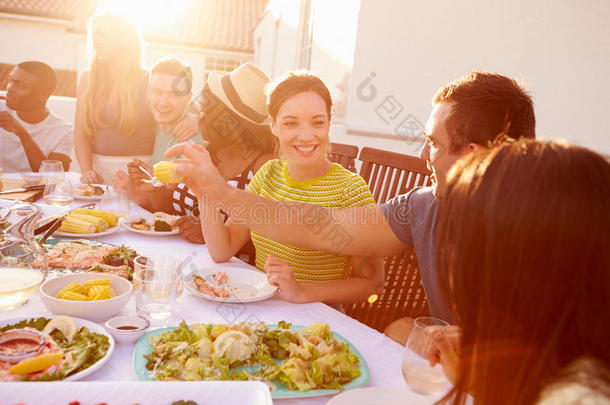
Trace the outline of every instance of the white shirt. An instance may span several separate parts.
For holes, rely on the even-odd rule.
[[[8,108],[4,100],[0,100],[0,111],[7,111],[19,122],[30,135],[45,156],[49,156],[52,153],[58,153],[70,156],[73,145],[73,126],[69,123],[64,121],[56,115],[49,113],[47,117],[39,123],[33,124],[25,122],[19,118],[15,111]],[[0,128],[0,166],[5,173],[12,172],[25,172],[32,171],[20,138],[13,133]]]

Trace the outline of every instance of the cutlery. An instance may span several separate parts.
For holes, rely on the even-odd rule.
[[[18,193],[36,190],[44,189],[46,185],[38,185],[34,186],[24,187],[19,188],[6,190],[0,191],[0,195]]]
[[[138,164],[138,167],[142,172],[148,176],[150,180],[142,180],[145,182],[149,183],[154,187],[161,187],[165,184],[159,181],[148,171],[142,166]]]

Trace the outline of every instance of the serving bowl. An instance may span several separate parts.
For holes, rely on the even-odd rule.
[[[52,313],[59,315],[67,315],[87,319],[96,322],[107,320],[123,308],[131,296],[133,289],[132,283],[124,278],[106,273],[86,272],[74,273],[47,280],[41,285],[40,290],[41,297],[44,304]],[[100,278],[109,278],[111,286],[115,293],[115,297],[107,299],[94,301],[78,301],[56,298],[55,295],[63,288],[67,285],[73,282],[83,284],[85,281]]]
[[[105,327],[113,336],[118,343],[132,343],[138,340],[150,327],[150,321],[144,317],[136,315],[126,315],[122,316],[117,316],[110,319],[105,323]]]
[[[22,172],[20,174],[22,178],[27,184],[28,186],[32,186],[40,184],[44,177],[43,173],[33,172]]]

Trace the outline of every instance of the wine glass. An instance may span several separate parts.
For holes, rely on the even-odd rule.
[[[66,206],[71,204],[75,200],[71,193],[72,187],[71,182],[67,180],[63,180],[58,183],[52,182],[48,182],[45,186],[43,193],[43,199],[46,203],[50,205],[61,206]]]
[[[114,214],[120,219],[125,217],[130,214],[130,202],[126,192],[117,192],[106,191],[100,201],[97,208],[102,211],[109,212]]]
[[[65,176],[63,165],[60,161],[56,160],[43,160],[40,165],[39,172],[43,174],[43,178],[47,184],[52,183],[56,184],[60,183],[64,180]]]
[[[427,346],[431,337],[430,328],[449,326],[449,324],[441,319],[430,317],[419,317],[414,320],[414,324],[406,344],[402,364],[402,374],[408,386],[415,392],[423,395],[436,396],[440,394],[444,394],[451,384],[446,377],[440,364],[431,367],[426,356]]]

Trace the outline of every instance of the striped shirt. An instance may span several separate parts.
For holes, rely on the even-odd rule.
[[[269,161],[259,169],[246,190],[276,201],[303,202],[329,208],[341,208],[370,205],[376,203],[368,186],[362,177],[345,169],[335,162],[325,175],[305,181],[295,181],[290,177],[286,160],[273,159]],[[349,256],[341,255],[297,247],[273,241],[255,232],[251,232],[251,237],[256,249],[256,267],[264,272],[264,266],[269,254],[288,261],[291,265],[296,280],[300,283],[333,281],[348,278],[351,267]],[[325,226],[315,230],[315,224],[310,230],[315,233],[321,233],[335,239],[342,234],[339,225]],[[261,220],[275,220],[272,218],[265,218],[265,213],[260,211]],[[319,221],[318,227],[324,221]],[[295,222],[299,219],[294,217]]]

